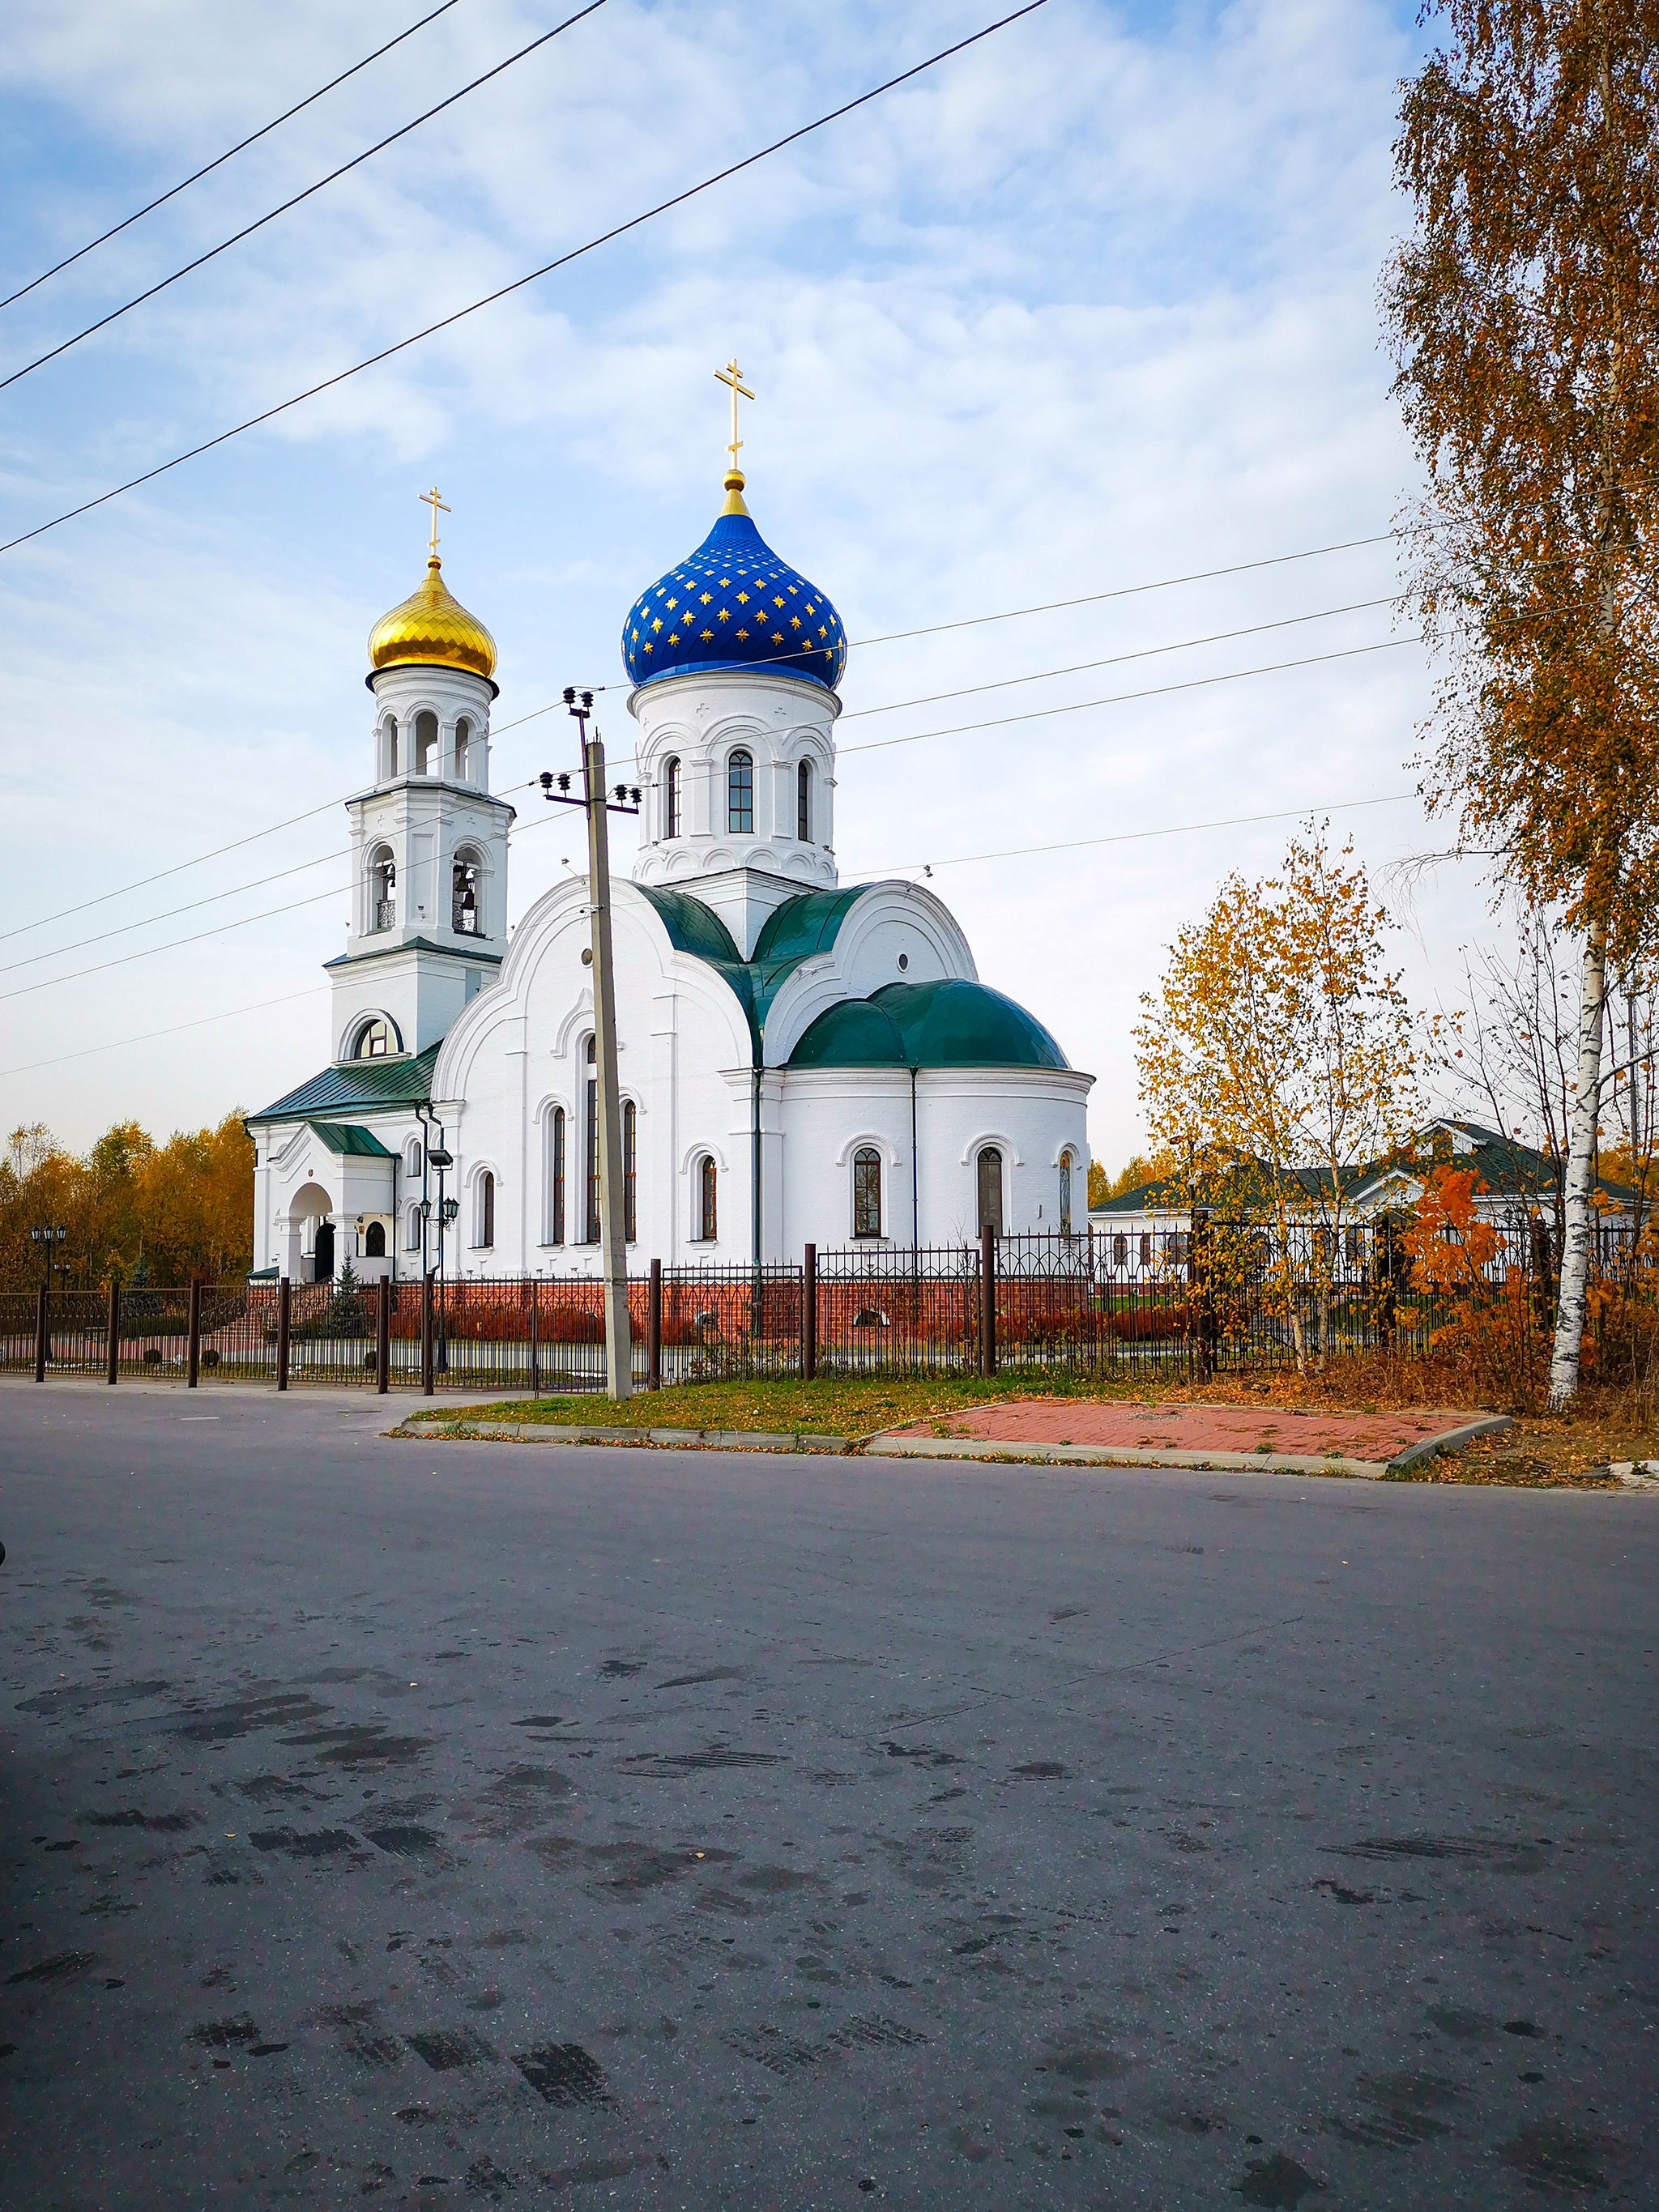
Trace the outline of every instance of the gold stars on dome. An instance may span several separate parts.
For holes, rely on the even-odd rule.
[[[372,672],[403,665],[453,667],[490,680],[496,663],[496,647],[489,629],[455,599],[442,580],[438,550],[437,514],[449,512],[434,487],[419,497],[432,509],[428,573],[413,594],[382,617],[369,634],[368,650]]]

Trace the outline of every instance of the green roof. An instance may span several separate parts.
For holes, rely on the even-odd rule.
[[[690,893],[642,884],[636,886],[656,909],[676,949],[701,959],[721,975],[742,1005],[749,1024],[755,1063],[762,1064],[762,1032],[768,1012],[783,983],[802,962],[831,948],[848,912],[867,886],[798,895],[787,900],[766,920],[750,961],[744,961],[725,924],[713,910]]]
[[[313,1134],[333,1153],[342,1156],[392,1158],[397,1156],[369,1131],[356,1125],[330,1123],[313,1121],[308,1125]]]
[[[1015,1002],[985,986],[957,978],[918,984],[889,983],[866,1000],[842,1001],[827,1009],[809,1026],[789,1056],[791,1066],[894,1066],[921,1068],[1018,1066],[1063,1071],[1069,1066],[1057,1043],[1036,1019]]]
[[[441,1045],[434,1043],[416,1056],[355,1060],[329,1066],[260,1112],[245,1117],[249,1123],[277,1119],[313,1120],[315,1115],[406,1107],[430,1102],[432,1074]]]

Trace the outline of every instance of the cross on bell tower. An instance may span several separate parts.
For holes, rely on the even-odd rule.
[[[424,494],[418,495],[422,502],[428,505],[431,509],[431,525],[429,550],[429,559],[435,562],[438,559],[439,536],[437,518],[440,512],[448,514],[451,511],[441,498],[435,485]]]

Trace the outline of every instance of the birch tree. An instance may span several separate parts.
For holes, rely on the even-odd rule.
[[[1417,227],[1385,274],[1382,303],[1406,422],[1429,480],[1409,529],[1409,595],[1439,670],[1421,788],[1431,806],[1456,817],[1463,842],[1499,854],[1498,884],[1520,890],[1536,912],[1559,911],[1583,945],[1564,1193],[1564,1243],[1548,1396],[1559,1408],[1576,1390],[1585,1310],[1608,968],[1638,967],[1652,943],[1659,833],[1659,0],[1442,0],[1448,41],[1404,87],[1395,174],[1417,206]]]

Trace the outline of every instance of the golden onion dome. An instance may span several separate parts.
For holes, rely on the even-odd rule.
[[[489,629],[455,599],[442,580],[440,558],[434,553],[428,560],[426,576],[413,594],[384,615],[371,631],[368,644],[371,669],[375,672],[400,665],[441,666],[462,670],[489,680],[496,662],[496,647]]]

